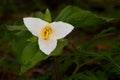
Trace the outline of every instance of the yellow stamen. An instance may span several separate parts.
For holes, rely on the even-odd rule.
[[[46,26],[41,30],[40,34],[45,40],[49,39],[49,37],[52,32],[52,28],[48,25]]]

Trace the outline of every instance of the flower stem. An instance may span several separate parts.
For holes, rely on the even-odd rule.
[[[54,64],[55,72],[56,80],[61,80],[60,72],[59,61],[57,57],[54,57]]]

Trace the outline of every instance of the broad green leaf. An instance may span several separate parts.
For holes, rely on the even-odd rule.
[[[13,26],[7,26],[7,29],[10,31],[14,31],[23,30],[27,30],[27,28],[23,25],[17,26],[19,25],[15,25]]]
[[[13,51],[16,56],[16,58],[18,58],[19,60],[20,55],[21,55],[24,48],[28,43],[27,39],[30,37],[31,37],[31,33],[27,31],[20,31],[15,37],[12,42],[12,47]]]
[[[44,20],[45,16],[42,12],[39,11],[32,14],[33,17],[40,18]]]
[[[39,39],[35,36],[32,36],[32,37],[27,40],[27,41],[31,42],[35,42]]]
[[[35,53],[34,51],[34,55],[31,57],[28,58],[30,59],[26,61],[21,67],[20,74],[22,74],[37,64],[38,62],[43,60],[47,58],[47,55],[46,55],[39,50],[38,49]]]
[[[68,43],[66,39],[62,39],[58,40],[58,43],[56,49],[49,55],[52,56],[60,55],[63,47],[67,45]]]
[[[61,21],[69,23],[75,26],[76,27],[93,26],[103,23],[108,22],[103,18],[99,17],[88,11],[80,9],[77,7],[69,6],[65,8],[64,8],[55,20],[56,21]]]
[[[38,46],[36,42],[34,42],[27,44],[27,45],[23,50],[22,54],[21,55],[21,62],[24,63],[33,57],[35,53],[38,49]]]
[[[46,9],[45,16],[44,20],[48,22],[51,22],[52,21],[51,14],[49,10],[50,9]]]
[[[67,40],[63,39],[62,39],[58,41],[58,44],[55,50],[48,56],[46,55],[38,49],[36,48],[38,46],[36,44],[32,43],[29,44],[25,47],[23,52],[24,52],[22,56],[24,56],[22,58],[23,66],[22,64],[20,74],[22,74],[34,66],[39,62],[46,59],[50,56],[53,56],[60,55],[61,52],[63,47],[67,45]],[[37,49],[37,51],[35,50]]]

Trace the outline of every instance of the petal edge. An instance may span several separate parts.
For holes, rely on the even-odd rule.
[[[38,42],[40,50],[43,52],[47,55],[48,55],[53,52],[54,48],[55,49],[57,45],[57,40],[55,39],[51,39],[45,40],[41,38],[39,38]]]
[[[49,23],[39,18],[27,17],[22,19],[24,20],[23,21],[28,30],[34,35],[37,36],[39,36],[40,29],[44,26],[48,24]]]
[[[60,39],[66,37],[74,28],[72,25],[61,21],[57,22],[54,22],[50,23],[54,30],[55,35],[54,38],[56,39]]]

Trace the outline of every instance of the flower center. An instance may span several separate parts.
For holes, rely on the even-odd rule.
[[[46,40],[50,38],[49,37],[52,32],[52,28],[48,25],[46,26],[42,29],[40,33],[42,37]]]

